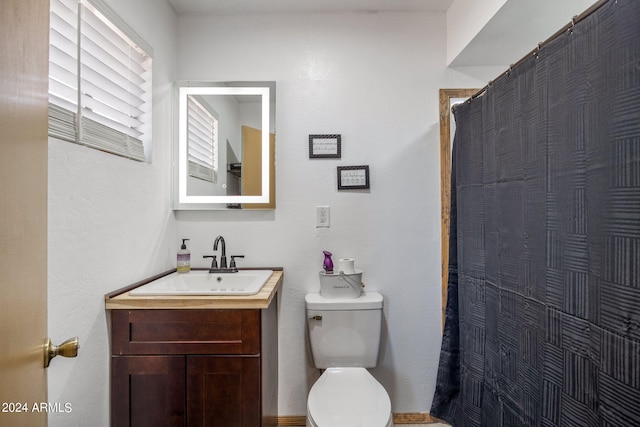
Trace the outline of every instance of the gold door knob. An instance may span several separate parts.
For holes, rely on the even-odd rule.
[[[79,346],[79,342],[78,337],[74,337],[64,341],[61,345],[57,346],[52,345],[51,338],[46,338],[44,346],[44,364],[45,368],[49,366],[51,359],[57,356],[70,357],[76,357],[78,352]]]

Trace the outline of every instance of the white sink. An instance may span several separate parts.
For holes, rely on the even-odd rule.
[[[148,296],[155,295],[253,295],[258,293],[272,274],[272,270],[241,270],[235,273],[210,273],[206,271],[192,271],[185,273],[179,273],[175,272],[130,291],[130,295]]]

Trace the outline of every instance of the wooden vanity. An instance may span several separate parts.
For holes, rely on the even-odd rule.
[[[166,426],[244,426],[249,427],[277,425],[277,295],[282,286],[283,270],[271,268],[274,272],[258,294],[249,296],[131,296],[128,291],[163,276],[162,274],[106,295],[105,302],[111,324],[111,425],[115,427]]]

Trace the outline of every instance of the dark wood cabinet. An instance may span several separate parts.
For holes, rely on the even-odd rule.
[[[261,426],[260,401],[259,358],[253,357],[188,356],[187,361],[187,412],[189,416],[188,421],[190,426]]]
[[[268,309],[183,309],[161,309],[111,310],[111,426],[116,427],[176,426],[201,427],[250,427],[275,425],[277,410],[277,323],[276,304],[274,300]]]
[[[184,402],[186,397],[185,380],[185,358],[181,356],[122,356],[112,357],[111,368],[111,426],[124,426],[147,427],[161,426],[182,427],[186,425],[186,414]]]

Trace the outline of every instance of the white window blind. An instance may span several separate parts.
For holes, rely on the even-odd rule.
[[[193,96],[188,96],[187,101],[187,131],[189,175],[201,179],[215,183],[217,180],[217,164],[216,157],[218,142],[218,118]]]
[[[151,128],[151,63],[150,48],[103,3],[99,0],[51,0],[49,96],[49,134],[54,137],[78,143],[104,151],[142,161],[146,160],[144,149],[145,143],[150,146]]]

